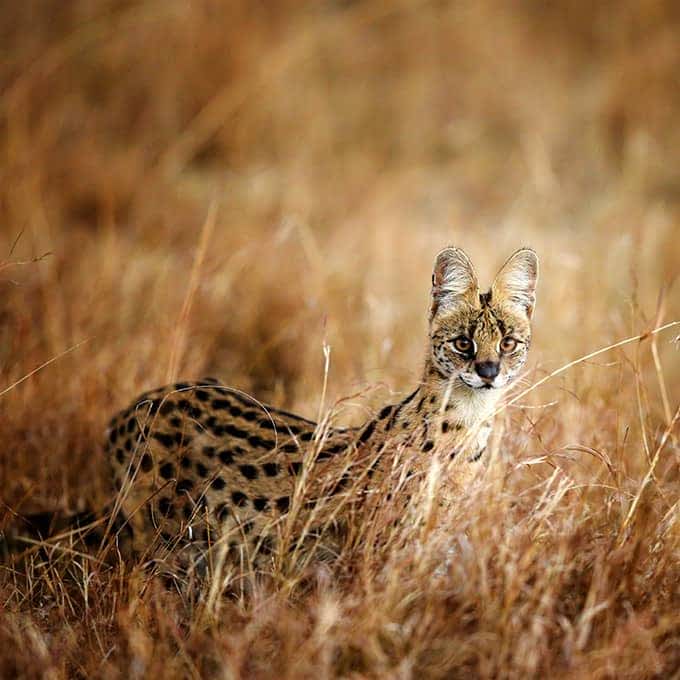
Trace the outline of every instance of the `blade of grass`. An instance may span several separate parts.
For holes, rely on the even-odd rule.
[[[19,385],[24,382],[43,369],[59,360],[61,358],[76,350],[90,340],[88,338],[70,347],[37,367],[21,378],[0,391],[0,398]]]
[[[179,317],[177,321],[175,333],[171,347],[171,353],[167,373],[167,382],[172,382],[177,376],[180,364],[186,343],[189,319],[195,296],[199,285],[201,271],[210,239],[214,230],[217,211],[217,204],[214,200],[210,206],[202,228],[191,272],[187,291]]]

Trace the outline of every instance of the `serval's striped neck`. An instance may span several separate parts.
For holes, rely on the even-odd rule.
[[[375,417],[359,429],[356,443],[360,446],[380,446],[391,441],[395,443],[404,442],[426,453],[436,450],[445,450],[453,456],[458,454],[463,446],[465,456],[470,459],[477,459],[485,446],[489,431],[486,421],[490,419],[501,395],[501,390],[472,389],[460,381],[445,380],[431,365],[426,364],[423,378],[419,386],[398,402],[384,406]]]

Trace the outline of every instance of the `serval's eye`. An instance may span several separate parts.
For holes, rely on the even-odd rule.
[[[513,351],[517,346],[517,340],[510,336],[505,336],[500,342],[500,350],[504,353],[509,353]]]
[[[453,345],[455,350],[461,353],[466,354],[470,353],[473,347],[473,343],[468,337],[464,336],[457,336],[453,341]]]

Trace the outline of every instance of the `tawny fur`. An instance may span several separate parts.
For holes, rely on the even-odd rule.
[[[314,531],[342,524],[343,500],[351,488],[354,497],[369,493],[390,468],[396,452],[411,451],[412,473],[424,470],[434,454],[458,461],[459,475],[468,475],[479,468],[491,429],[489,420],[503,393],[524,366],[531,337],[530,319],[534,309],[538,267],[536,255],[529,249],[518,250],[501,269],[489,292],[480,294],[474,268],[465,254],[457,248],[447,248],[439,254],[434,267],[428,343],[422,378],[417,387],[398,403],[384,405],[363,427],[348,429],[317,426],[316,422],[267,406],[212,379],[174,384],[145,393],[112,419],[106,436],[106,450],[118,492],[120,513],[132,529],[134,550],[144,552],[160,542],[167,546],[192,545],[201,549],[214,544],[226,546],[232,555],[260,561],[268,559],[292,513],[298,531]],[[481,375],[480,363],[496,376]]]

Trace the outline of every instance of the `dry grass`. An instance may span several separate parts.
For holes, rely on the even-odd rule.
[[[135,394],[179,373],[188,378],[211,374],[269,401],[313,417],[348,394],[347,422],[416,381],[423,347],[430,266],[435,251],[449,242],[466,248],[487,278],[512,248],[530,243],[543,259],[529,385],[576,358],[679,318],[680,218],[680,11],[673,1],[562,2],[269,2],[198,0],[46,2],[5,3],[0,10],[0,442],[1,501],[14,512],[81,508],[106,501],[109,493],[99,443],[107,416]],[[489,474],[442,514],[433,502],[444,480],[435,467],[409,520],[392,529],[394,506],[385,502],[356,530],[356,547],[337,567],[304,574],[285,561],[249,598],[210,597],[189,609],[135,565],[107,567],[57,551],[28,561],[26,575],[0,570],[0,674],[4,677],[595,677],[677,677],[680,660],[679,358],[673,328],[571,366],[503,411]]]

